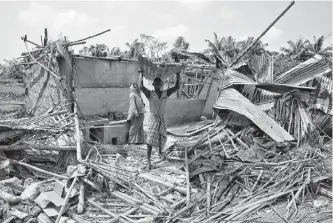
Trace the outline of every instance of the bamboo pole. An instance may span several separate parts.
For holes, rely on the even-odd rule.
[[[88,39],[90,39],[103,34],[112,30],[109,29],[107,30],[106,30],[100,33],[96,34],[92,36],[90,36],[86,38],[70,42],[69,44],[71,44],[84,41]]]
[[[31,44],[36,46],[40,48],[44,48],[43,47],[27,39],[27,36],[25,36],[23,37],[22,35],[21,39],[25,42],[29,42]]]
[[[64,151],[74,151],[76,150],[76,146],[59,146],[41,145],[32,145],[26,144],[28,145],[17,145],[12,148],[10,148],[10,145],[0,145],[0,151],[8,151],[21,150],[30,149],[32,148],[38,150],[47,150]]]
[[[24,42],[27,50],[31,58],[42,67],[56,78],[59,80],[63,79],[62,78],[58,76],[52,71],[47,68],[36,60],[31,54],[26,43],[27,42]]]
[[[44,44],[43,45],[44,47],[47,46],[48,40],[48,32],[46,27],[44,30]]]
[[[60,210],[57,218],[55,222],[56,223],[58,223],[65,209],[67,203],[69,199],[71,192],[74,187],[75,184],[78,179],[78,177],[75,177],[70,187],[68,192],[67,193],[66,198],[65,196],[64,202]]]
[[[74,115],[75,125],[75,129],[77,152],[77,160],[80,161],[82,160],[82,153],[80,136],[80,132],[79,121],[77,115],[77,106],[75,102],[74,105]],[[78,214],[83,213],[84,209],[84,183],[81,181],[79,181],[79,200],[77,210]]]
[[[206,217],[210,217],[211,201],[211,180],[209,176],[207,180],[206,197]]]
[[[236,60],[232,62],[232,63],[229,67],[229,68],[236,64],[241,58],[242,57],[258,42],[260,38],[266,34],[269,30],[283,15],[294,5],[295,1],[292,1],[286,9],[271,23],[257,39],[242,53]]]
[[[191,186],[190,183],[189,170],[188,166],[187,149],[189,148],[185,147],[185,167],[186,175],[187,189],[186,187],[187,195],[186,199],[187,203],[187,206],[189,206],[191,201],[191,188],[190,190]]]
[[[214,128],[222,122],[216,122],[214,126],[198,141],[196,142],[198,143],[194,143],[196,144],[192,146],[188,151],[189,153],[193,151],[196,147],[197,146],[205,139],[206,139],[207,135],[214,129],[216,129]]]
[[[28,168],[39,172],[42,173],[53,176],[59,178],[67,180],[69,179],[65,176],[60,175],[50,172],[46,171],[41,169],[25,163],[23,162],[10,159],[7,159],[11,162],[9,163],[18,164]],[[6,159],[8,158],[1,157],[0,155],[0,159]]]

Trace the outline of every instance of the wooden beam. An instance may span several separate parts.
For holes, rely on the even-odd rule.
[[[42,145],[18,145],[12,148],[10,148],[10,145],[0,145],[0,151],[6,151],[23,150],[30,149],[32,148],[38,150],[48,150],[65,151],[74,151],[76,150],[76,146],[60,146]]]

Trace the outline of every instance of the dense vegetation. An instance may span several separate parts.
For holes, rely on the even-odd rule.
[[[129,43],[125,43],[126,50],[122,51],[119,46],[110,47],[105,44],[99,44],[86,46],[79,50],[79,54],[98,57],[111,57],[118,56],[124,58],[137,59],[138,55],[142,55],[147,57],[154,61],[158,61],[173,62],[174,51],[190,51],[190,43],[182,36],[178,37],[173,44],[173,48],[168,51],[167,42],[162,42],[152,36],[144,34],[140,34],[138,38]],[[279,52],[267,50],[268,44],[259,41],[242,57],[241,61],[247,60],[254,55],[265,55],[274,57],[274,70],[281,72],[285,71],[306,60],[317,54],[322,56],[332,63],[332,46],[324,47],[324,40],[328,37],[321,36],[312,40],[298,39],[294,41],[287,41],[287,47],[281,47]],[[208,45],[201,53],[213,63],[222,68],[226,68],[255,41],[255,37],[249,37],[245,40],[238,40],[231,36],[220,37],[214,32],[212,40],[205,40]],[[21,76],[21,72],[19,71],[15,61],[6,61],[6,63],[0,65],[0,75],[2,78],[10,76]]]
[[[84,55],[104,57],[120,56],[124,58],[136,59],[139,54],[143,55],[155,61],[163,61],[170,62],[172,61],[170,57],[175,50],[188,51],[190,48],[190,44],[184,37],[179,36],[174,43],[172,49],[167,50],[167,42],[160,42],[157,38],[142,33],[139,38],[130,43],[124,45],[128,48],[124,51],[121,51],[119,47],[110,48],[104,44],[96,44],[96,46],[85,47],[78,52]],[[253,55],[263,55],[274,56],[275,62],[275,69],[282,71],[294,66],[312,57],[317,54],[321,55],[331,61],[332,55],[332,46],[326,47],[323,44],[326,37],[321,36],[317,39],[315,36],[313,40],[298,39],[294,41],[287,41],[287,47],[281,47],[279,52],[271,51],[267,49],[268,44],[259,40],[242,58],[243,61],[250,58]],[[209,46],[204,50],[201,53],[210,59],[212,63],[218,63],[222,68],[227,67],[254,42],[255,38],[253,37],[249,37],[245,40],[238,40],[231,36],[221,37],[214,33],[212,40],[205,40]]]

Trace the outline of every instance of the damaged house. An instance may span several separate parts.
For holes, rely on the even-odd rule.
[[[141,56],[136,60],[113,57],[93,57],[76,54],[70,51],[71,46],[85,44],[90,37],[76,41],[68,41],[66,37],[55,41],[47,40],[47,30],[42,46],[22,37],[28,51],[21,56],[20,65],[24,67],[24,74],[17,92],[23,97],[11,104],[24,104],[7,111],[1,110],[3,118],[0,122],[0,219],[6,222],[16,221],[23,222],[101,222],[106,220],[110,222],[193,222],[248,221],[259,218],[259,212],[278,202],[285,202],[287,219],[297,215],[299,205],[308,198],[318,194],[332,199],[331,149],[327,146],[332,139],[332,68],[325,58],[318,55],[282,73],[273,70],[274,60],[266,55],[254,56],[226,69],[219,68],[201,53],[177,52],[187,63],[169,63],[153,62]],[[144,85],[151,90],[154,77],[162,77],[165,89],[175,84],[175,73],[181,70],[181,89],[168,100],[166,119],[168,125],[168,142],[164,149],[165,161],[152,156],[152,172],[143,172],[146,156],[144,147],[127,145],[125,140],[126,120],[129,103],[129,85],[139,82],[138,68],[144,69]],[[28,43],[34,45],[35,49],[29,50]]]

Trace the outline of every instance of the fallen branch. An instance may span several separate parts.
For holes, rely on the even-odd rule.
[[[14,164],[18,164],[28,168],[39,172],[42,173],[53,176],[59,178],[63,179],[68,180],[68,177],[61,175],[60,175],[47,171],[41,169],[25,163],[23,162],[10,159],[5,158],[0,156],[0,159],[5,159],[6,161],[6,159],[10,161],[10,163]]]

